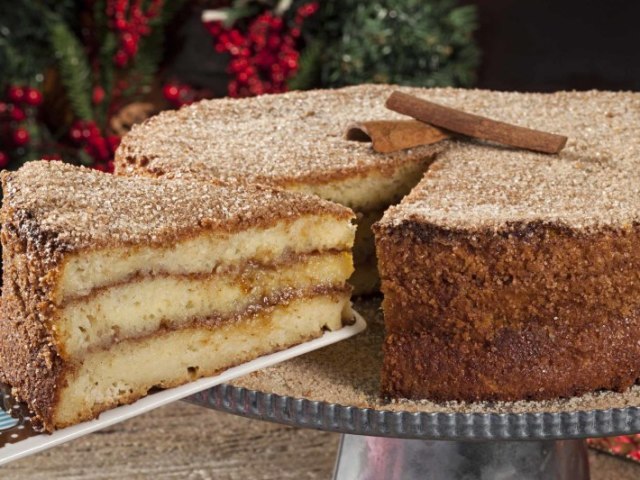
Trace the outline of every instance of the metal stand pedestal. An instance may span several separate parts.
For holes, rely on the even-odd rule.
[[[585,440],[513,441],[468,441],[416,440],[343,434],[341,441],[333,480],[411,480],[415,479],[446,480],[589,480],[589,467]]]

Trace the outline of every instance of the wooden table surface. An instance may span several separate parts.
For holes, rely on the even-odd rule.
[[[0,468],[0,477],[8,479],[158,479],[229,480],[242,479],[331,479],[338,443],[340,435],[320,431],[297,429],[216,412],[182,402],[177,402],[123,423]],[[602,454],[590,452],[592,480],[628,480],[640,478],[640,466]]]

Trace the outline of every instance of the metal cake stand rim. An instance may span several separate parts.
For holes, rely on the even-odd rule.
[[[590,437],[623,435],[640,432],[640,407],[632,407],[560,412],[488,413],[418,412],[379,410],[313,400],[248,389],[227,384],[223,384],[186,398],[188,402],[208,408],[249,418],[304,428],[309,428],[347,434],[413,439],[467,441],[536,440],[582,439]]]

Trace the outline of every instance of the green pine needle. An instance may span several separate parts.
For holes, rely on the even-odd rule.
[[[323,43],[319,39],[308,44],[303,50],[300,55],[298,73],[287,83],[290,90],[303,90],[313,88],[317,82],[320,74],[320,60],[323,49]]]
[[[318,61],[321,72],[321,86],[332,87],[370,82],[403,84],[430,87],[441,86],[470,86],[475,80],[475,70],[479,62],[479,51],[473,39],[473,33],[477,27],[476,7],[472,6],[459,6],[456,0],[375,0],[368,2],[353,0],[327,0],[322,5],[318,23],[320,27],[317,33],[324,42],[322,53]]]
[[[67,95],[75,115],[81,120],[93,120],[91,97],[92,88],[91,81],[91,71],[88,64],[85,51],[76,37],[66,24],[57,17],[51,15],[49,21],[50,41],[57,60],[62,82],[65,87]]]

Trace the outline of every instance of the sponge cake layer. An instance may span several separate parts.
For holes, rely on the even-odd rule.
[[[240,315],[250,308],[260,308],[281,302],[285,299],[297,297],[309,291],[343,285],[345,280],[353,270],[350,253],[343,252],[309,256],[289,265],[276,265],[268,269],[253,267],[235,275],[221,274],[199,276],[167,276],[143,277],[134,281],[101,290],[89,296],[72,301],[59,309],[55,323],[56,341],[65,348],[60,354],[69,358],[82,357],[87,350],[108,345],[122,340],[146,335],[162,327],[173,328],[201,319],[212,318],[220,321]]]
[[[154,387],[172,387],[200,377],[209,376],[222,370],[270,352],[284,349],[292,345],[320,336],[323,329],[335,330],[341,327],[343,315],[349,316],[349,293],[336,293],[329,296],[302,299],[245,318],[241,321],[212,329],[200,328],[188,328],[175,331],[169,331],[143,339],[126,341],[113,346],[107,350],[101,350],[87,355],[80,365],[68,372],[64,378],[66,386],[60,391],[58,405],[46,421],[47,428],[59,428],[95,417],[100,412],[118,405],[131,402],[147,394]]]
[[[354,234],[354,227],[347,222],[340,222],[331,216],[308,215],[296,219],[280,221],[268,228],[253,228],[233,233],[205,232],[166,246],[141,246],[134,248],[109,248],[82,252],[68,257],[61,269],[60,287],[55,294],[56,302],[61,303],[66,299],[85,295],[95,288],[120,283],[138,274],[156,273],[179,274],[211,273],[217,270],[230,269],[249,261],[265,264],[275,263],[285,255],[302,254],[330,249],[345,250],[349,248]]]

